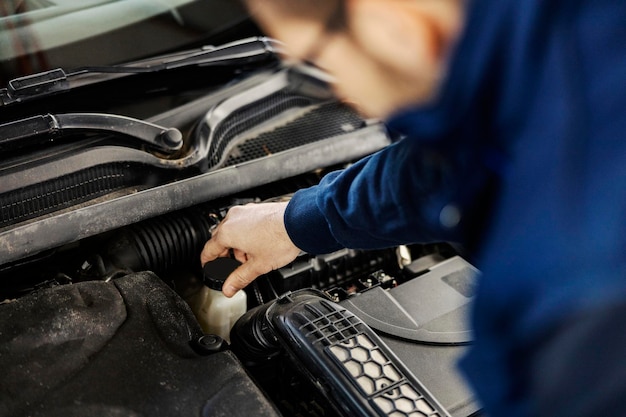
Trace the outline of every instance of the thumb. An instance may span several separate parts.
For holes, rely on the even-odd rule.
[[[222,291],[225,296],[230,297],[234,296],[238,291],[244,288],[260,275],[266,272],[262,271],[259,271],[253,261],[249,261],[242,264],[231,273],[223,284]]]

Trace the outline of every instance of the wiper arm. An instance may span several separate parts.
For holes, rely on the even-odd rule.
[[[116,115],[92,113],[71,113],[69,114],[50,114],[36,116],[0,125],[0,151],[13,150],[49,141],[50,137],[56,138],[66,133],[85,131],[90,132],[100,132],[124,135],[135,139],[153,148],[169,154],[182,148],[183,140],[182,133],[177,129],[164,127],[137,119]]]
[[[87,73],[119,73],[123,74],[150,73],[167,70],[175,69],[192,65],[226,65],[246,63],[280,51],[280,43],[272,39],[264,37],[257,37],[237,41],[222,45],[218,47],[206,47],[199,51],[182,55],[178,54],[171,57],[165,61],[152,65],[142,65],[138,63],[131,65],[105,66],[91,66],[75,69],[69,76],[77,75]]]
[[[255,37],[229,43],[216,47],[206,47],[199,51],[182,53],[140,61],[131,64],[111,66],[92,66],[75,69],[68,73],[60,68],[10,80],[6,89],[0,89],[0,106],[23,100],[69,90],[73,87],[72,80],[87,74],[103,74],[104,78],[96,81],[101,81],[133,74],[152,73],[171,70],[191,66],[216,66],[241,65],[266,59],[280,51],[280,45],[277,41],[264,37]]]

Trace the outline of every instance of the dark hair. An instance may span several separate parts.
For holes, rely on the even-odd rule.
[[[255,5],[266,4],[271,4],[276,7],[286,14],[300,18],[322,21],[326,29],[331,32],[342,30],[346,25],[346,9],[345,0],[243,0],[248,7]]]

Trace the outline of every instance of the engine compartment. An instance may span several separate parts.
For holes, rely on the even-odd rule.
[[[258,278],[246,291],[248,312],[236,325],[231,342],[202,331],[193,302],[204,285],[198,256],[212,229],[233,205],[289,199],[296,190],[314,185],[326,174],[380,149],[395,140],[380,122],[361,118],[358,113],[332,97],[327,77],[313,68],[288,68],[266,58],[202,94],[181,92],[165,112],[147,115],[107,108],[97,109],[101,119],[120,114],[181,132],[182,146],[169,152],[147,146],[132,133],[95,131],[88,122],[76,131],[23,131],[40,111],[34,104],[29,111],[15,110],[0,125],[0,137],[8,140],[0,164],[0,301],[0,366],[6,377],[0,386],[0,415],[251,415],[333,416],[338,415],[394,415],[463,416],[478,415],[480,408],[453,365],[471,340],[467,317],[477,271],[462,258],[462,250],[447,242],[369,251],[347,249],[324,255],[301,254],[292,264]],[[351,322],[351,332],[322,348],[302,354],[302,341],[278,325],[296,313],[279,310],[300,297],[323,306],[333,315]],[[66,114],[68,98],[63,94],[55,96],[60,108],[49,107],[44,114]],[[237,43],[249,49],[259,46],[258,39]],[[357,359],[335,360],[349,350]],[[384,364],[373,358],[384,353]]]

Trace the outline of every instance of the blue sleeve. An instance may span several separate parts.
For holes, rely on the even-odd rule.
[[[501,142],[501,135],[493,135],[487,122],[494,117],[493,103],[498,97],[490,89],[501,72],[497,70],[488,71],[492,59],[489,55],[502,38],[496,34],[476,34],[477,27],[469,25],[451,57],[450,71],[445,75],[438,98],[428,106],[404,110],[393,117],[387,125],[406,138],[342,171],[327,175],[319,185],[296,193],[286,209],[285,224],[292,240],[299,248],[310,253],[325,253],[344,247],[359,249],[373,249],[411,243],[423,243],[431,241],[452,241],[462,243],[470,253],[477,254],[486,225],[508,157],[507,144]],[[493,2],[492,9],[508,9],[508,3]],[[483,19],[497,20],[499,11],[493,16],[479,11]],[[475,54],[477,47],[485,53]],[[500,24],[492,33],[501,30]]]
[[[458,186],[464,158],[464,153],[459,151],[454,159],[454,153],[441,151],[437,147],[415,138],[405,138],[341,171],[334,172],[324,177],[319,185],[297,192],[289,203],[285,215],[285,222],[289,236],[298,247],[310,253],[326,253],[344,247],[359,249],[373,249],[418,242],[460,240],[464,211],[464,201],[473,199],[463,197]],[[463,189],[471,189],[472,179],[465,177]],[[469,174],[477,179],[481,175]]]

